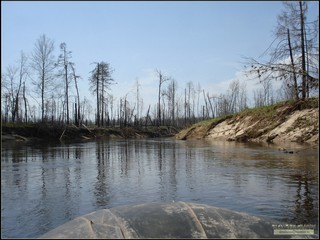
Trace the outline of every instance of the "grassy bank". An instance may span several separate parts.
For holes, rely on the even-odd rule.
[[[291,115],[295,112],[307,109],[318,109],[318,98],[310,98],[310,99],[295,101],[284,101],[272,105],[242,110],[244,111],[223,117],[202,121],[180,131],[176,136],[177,139],[199,139],[207,137],[210,133],[210,130],[215,128],[220,123],[224,122],[225,128],[224,127],[225,133],[217,134],[213,137],[218,137],[223,138],[226,133],[226,139],[230,140],[245,140],[258,138],[266,134],[271,133],[273,129],[275,129],[288,120]],[[294,120],[291,126],[285,131],[294,131],[298,128],[313,128],[313,130],[307,134],[316,135],[318,132],[316,125],[318,119],[301,116]],[[233,131],[234,138],[228,130]],[[275,133],[274,136],[270,136],[269,141],[272,137],[276,137]]]

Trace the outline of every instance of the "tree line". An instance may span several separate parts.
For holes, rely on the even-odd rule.
[[[94,67],[88,80],[91,92],[95,97],[96,106],[95,111],[86,98],[81,101],[80,92],[78,86],[78,79],[82,77],[76,73],[76,65],[72,60],[72,52],[68,50],[67,44],[63,42],[59,46],[60,53],[58,58],[54,58],[54,42],[43,33],[35,43],[34,49],[29,58],[23,51],[20,57],[18,66],[10,65],[1,76],[2,98],[2,105],[1,114],[3,122],[45,122],[67,124],[73,123],[78,126],[91,120],[90,116],[94,115],[94,125],[99,126],[127,126],[132,125],[136,126],[149,125],[157,126],[168,125],[179,127],[207,118],[221,116],[239,111],[247,107],[245,84],[241,88],[239,80],[233,81],[230,86],[230,93],[214,96],[207,92],[198,83],[197,90],[192,81],[188,82],[182,95],[178,93],[178,82],[172,77],[167,75],[160,70],[155,70],[155,76],[158,80],[158,103],[154,106],[149,105],[147,112],[143,113],[143,100],[140,96],[141,86],[137,79],[135,88],[136,102],[128,101],[128,94],[118,99],[108,91],[115,82],[112,76],[113,70],[109,63],[104,61],[92,63]],[[71,92],[75,92],[74,99],[70,105]],[[37,103],[31,106],[30,99]]]
[[[9,65],[1,75],[1,112],[2,122],[45,122],[65,124],[73,123],[78,126],[82,124],[90,124],[98,126],[144,126],[151,125],[156,126],[167,125],[179,127],[205,119],[223,116],[235,113],[249,107],[249,103],[246,82],[236,79],[231,82],[225,93],[213,94],[190,81],[184,87],[178,86],[178,80],[156,68],[154,72],[158,85],[157,104],[146,106],[147,111],[143,112],[144,101],[141,97],[141,86],[137,79],[133,91],[122,97],[117,98],[111,94],[110,90],[115,81],[112,76],[114,70],[108,62],[104,61],[92,63],[93,69],[90,73],[88,83],[95,100],[96,108],[92,107],[90,99],[81,96],[78,86],[78,80],[82,77],[77,74],[76,65],[72,60],[72,53],[64,42],[59,45],[60,53],[56,59],[54,55],[55,43],[44,34],[36,40],[33,52],[28,56],[22,51],[17,65]],[[270,61],[261,62],[253,58],[246,58],[245,71],[249,78],[258,79],[261,87],[253,91],[253,106],[257,107],[272,104],[278,101],[292,99],[298,100],[307,98],[319,88],[319,71],[318,20],[311,22],[307,20],[307,2],[284,2],[284,11],[278,15],[278,23],[274,31],[275,38],[264,54],[269,54]],[[271,83],[275,80],[281,80],[282,86],[277,91]],[[131,94],[136,100],[129,99]],[[30,102],[37,102],[32,106]]]

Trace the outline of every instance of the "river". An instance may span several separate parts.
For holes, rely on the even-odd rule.
[[[1,157],[1,238],[34,238],[78,216],[100,209],[129,204],[156,202],[184,201],[212,205],[294,224],[318,224],[318,183],[319,171],[318,148],[312,148],[294,144],[287,146],[295,152],[292,154],[281,151],[275,145],[197,140],[184,141],[166,138],[162,139],[150,139],[128,140],[124,139],[69,143],[13,143],[3,142]]]

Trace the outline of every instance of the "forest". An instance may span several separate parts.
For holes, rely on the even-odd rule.
[[[110,90],[117,79],[113,78],[112,62],[104,61],[93,62],[89,79],[82,79],[77,73],[77,65],[72,59],[72,53],[65,42],[59,44],[59,55],[55,57],[55,42],[44,34],[35,41],[33,52],[27,54],[22,51],[18,63],[7,66],[1,75],[1,118],[2,124],[9,123],[43,123],[65,125],[73,124],[77,126],[117,127],[136,126],[171,126],[181,128],[204,119],[221,117],[238,112],[250,107],[246,83],[239,80],[232,80],[227,91],[218,95],[211,94],[209,89],[203,89],[199,83],[189,82],[183,87],[179,86],[175,78],[164,73],[165,71],[158,69],[154,70],[158,85],[156,100],[157,104],[153,106],[146,104],[141,97],[141,86],[137,79],[133,94],[135,98],[134,102],[128,100],[128,95],[122,96],[113,96]],[[302,1],[284,2],[284,10],[278,15],[277,24],[274,30],[274,40],[266,49],[264,55],[268,57],[268,61],[262,61],[249,57],[244,58],[244,72],[248,75],[248,79],[255,79],[259,81],[260,87],[253,92],[253,107],[267,106],[283,100],[302,100],[310,97],[318,92],[319,86],[319,40],[318,29],[319,19],[308,21],[307,14],[308,2]],[[87,82],[93,97],[92,101],[82,96],[78,86],[80,79]],[[280,89],[276,90],[272,85],[272,80],[278,80],[282,83]],[[146,106],[147,111],[142,112],[142,105]]]

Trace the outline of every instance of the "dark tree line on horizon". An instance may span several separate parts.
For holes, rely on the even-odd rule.
[[[112,85],[116,82],[112,75],[114,71],[109,62],[101,61],[92,63],[93,69],[88,80],[93,99],[81,98],[81,92],[78,87],[78,80],[82,78],[76,73],[76,64],[72,60],[72,52],[68,50],[67,44],[63,41],[59,46],[60,53],[56,59],[54,55],[55,43],[44,34],[36,40],[33,52],[28,56],[22,51],[17,65],[8,65],[1,75],[1,114],[2,122],[22,123],[39,122],[66,124],[106,126],[159,126],[168,125],[180,128],[192,123],[209,118],[220,117],[238,112],[249,107],[247,88],[246,82],[236,79],[231,82],[226,92],[218,94],[211,94],[208,89],[203,89],[199,83],[189,82],[184,87],[178,85],[178,81],[173,77],[158,69],[154,71],[154,77],[158,83],[157,103],[153,105],[144,102],[141,96],[141,86],[137,78],[134,89],[124,96],[115,96],[111,94]],[[250,77],[258,80],[261,87],[253,91],[253,106],[258,107],[272,104],[279,101],[292,99],[296,100],[308,98],[319,89],[319,61],[318,20],[311,22],[307,20],[307,2],[285,2],[283,12],[278,15],[278,24],[274,31],[275,40],[266,51],[270,56],[270,61],[264,62],[251,58],[246,59],[249,66],[244,68]],[[281,81],[282,85],[277,91],[272,84],[273,79]],[[97,107],[91,106],[94,101]]]

